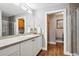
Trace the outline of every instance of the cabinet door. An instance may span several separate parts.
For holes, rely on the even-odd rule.
[[[19,56],[20,54],[19,55],[20,51],[17,51],[13,53],[8,56]]]
[[[42,36],[38,37],[38,44],[37,49],[38,47],[38,53],[42,48]]]
[[[38,47],[37,49],[38,43],[38,39],[36,38],[34,38],[33,42],[34,46],[33,51],[33,55],[36,56],[38,52]]]
[[[18,53],[16,56],[19,55],[19,48],[19,44],[15,44],[17,45],[8,46],[10,47],[5,47],[4,49],[0,50],[0,56],[11,56],[9,55],[15,56],[13,55],[11,54],[17,54],[14,52],[18,51],[17,53]]]
[[[42,40],[41,36],[36,38],[35,37],[34,43],[34,47],[33,51],[34,55],[37,55],[40,51],[42,48]]]
[[[33,54],[33,40],[27,40],[29,41],[25,41],[21,43],[21,56],[32,56]]]

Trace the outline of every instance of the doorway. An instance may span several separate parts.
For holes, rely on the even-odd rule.
[[[46,19],[45,19],[46,21],[45,21],[45,25],[47,26],[45,27],[45,36],[46,36],[46,39],[47,41],[46,41],[46,45],[45,46],[48,48],[49,45],[47,44],[50,43],[50,44],[53,44],[56,45],[56,43],[62,43],[63,44],[63,54],[66,54],[66,51],[67,51],[66,46],[67,44],[66,44],[66,35],[67,33],[66,32],[67,30],[66,30],[66,9],[62,9],[62,10],[50,11],[50,12],[46,12],[45,17]],[[55,36],[57,36],[56,29],[53,30],[52,32],[50,32],[51,34],[49,35],[49,29],[48,28],[49,28],[49,23],[48,22],[50,22],[47,20],[48,19],[48,15],[55,14],[60,12],[63,13],[63,20],[62,19],[58,21],[55,21],[53,24],[55,23],[55,24],[62,23],[62,22],[65,23],[63,24],[63,27],[60,27],[56,25],[54,26],[53,27],[57,28],[57,27],[63,29],[63,32],[62,32],[62,40],[60,41],[59,40],[56,40],[56,38],[58,39],[61,39]],[[49,37],[51,35],[51,37],[53,37],[54,40],[53,41],[51,40],[51,41],[49,40],[49,38],[52,39],[52,38]],[[50,27],[52,27],[52,25],[50,25]],[[46,50],[48,50],[47,48]],[[52,33],[53,32],[53,34]],[[50,29],[51,30],[51,29]],[[50,42],[49,42],[50,41]],[[51,41],[52,41],[52,42]],[[64,44],[63,44],[64,43]]]
[[[63,19],[64,21],[63,16],[63,12],[55,12],[57,13],[48,14],[47,16],[48,28],[47,27],[48,31],[48,55],[64,55],[64,47],[63,49],[64,46],[64,42],[63,44],[64,39],[63,30]],[[50,51],[55,51],[51,53],[50,52]]]

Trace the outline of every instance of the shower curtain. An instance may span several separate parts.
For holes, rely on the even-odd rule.
[[[79,55],[79,12],[78,5],[76,4],[72,4],[70,5],[70,9],[71,21],[71,51],[72,55]]]

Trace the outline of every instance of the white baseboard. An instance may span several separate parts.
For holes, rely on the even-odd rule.
[[[79,54],[75,53],[72,54],[75,56],[79,56]]]
[[[47,42],[50,44],[56,44],[56,42]]]
[[[64,41],[56,40],[56,42],[63,43],[64,43]]]
[[[73,56],[79,56],[79,54],[75,53],[73,53],[73,54],[68,51],[67,50],[66,55]]]
[[[43,46],[42,50],[46,50],[46,51],[48,50],[44,47]]]
[[[68,52],[70,51],[65,51],[64,54],[67,55],[72,56],[72,53]]]

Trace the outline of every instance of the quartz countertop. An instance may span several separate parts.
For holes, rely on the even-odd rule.
[[[14,35],[4,36],[0,36],[0,40],[3,39],[15,37],[27,35],[35,35],[33,34],[17,34],[19,35]]]
[[[42,34],[31,34],[27,35],[23,34],[25,35],[14,35],[10,36],[0,37],[1,41],[0,39],[0,48],[3,47],[13,44],[26,40],[36,37],[40,36]]]

